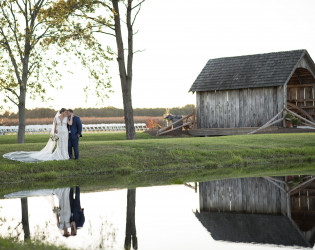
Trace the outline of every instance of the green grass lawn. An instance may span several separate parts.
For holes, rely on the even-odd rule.
[[[196,181],[211,178],[254,176],[293,174],[315,174],[315,133],[295,134],[272,134],[214,137],[185,137],[181,138],[153,137],[145,133],[137,133],[137,140],[125,140],[125,133],[85,134],[80,141],[80,158],[77,162],[73,160],[63,161],[54,161],[39,163],[23,163],[0,158],[0,183],[8,186],[14,183],[14,187],[21,185],[55,185],[66,180],[78,183],[86,182],[90,185],[105,182],[107,186],[151,185],[165,183],[180,183],[184,181]],[[32,151],[40,150],[46,143],[49,135],[27,135],[24,144],[16,144],[16,136],[0,136],[0,155],[14,151]]]

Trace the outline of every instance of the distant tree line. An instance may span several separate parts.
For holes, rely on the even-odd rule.
[[[112,107],[105,107],[103,108],[78,108],[74,109],[75,114],[81,117],[121,117],[125,115],[123,109]],[[26,118],[50,118],[55,116],[57,110],[46,108],[34,108],[36,109],[26,110]],[[153,116],[151,117],[163,116],[166,112],[166,108],[137,108],[133,110],[135,116]],[[191,113],[195,109],[195,105],[189,104],[183,107],[179,107],[169,108],[169,112],[176,115],[187,115]],[[0,119],[6,118],[11,119],[18,118],[18,113],[13,113],[6,111],[2,114],[0,114]]]

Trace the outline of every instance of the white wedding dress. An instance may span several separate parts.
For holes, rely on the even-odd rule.
[[[7,153],[2,156],[7,159],[14,160],[24,162],[40,162],[44,161],[63,160],[69,160],[68,149],[68,139],[69,133],[67,127],[67,117],[63,117],[62,122],[57,114],[55,120],[57,124],[57,129],[58,133],[57,134],[59,138],[57,142],[57,146],[55,150],[54,150],[56,143],[50,139],[44,148],[40,151],[20,151]],[[54,123],[53,126],[54,128]]]

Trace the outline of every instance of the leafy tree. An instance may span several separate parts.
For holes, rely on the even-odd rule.
[[[60,19],[65,18],[74,23],[77,31],[87,32],[88,29],[90,33],[99,34],[103,34],[115,37],[115,40],[117,47],[116,53],[119,70],[121,85],[123,100],[124,112],[124,116],[126,127],[126,139],[136,139],[133,114],[131,90],[132,86],[133,72],[133,56],[135,52],[133,48],[134,24],[137,16],[141,8],[142,4],[145,0],[67,0],[69,1],[59,0],[58,2],[50,12],[57,13],[60,9]],[[125,31],[127,35],[127,46],[124,45],[122,23],[124,23]],[[125,21],[121,19],[120,7],[124,6]],[[86,23],[79,22],[83,19]]]
[[[66,23],[66,20],[57,15],[50,18],[46,18],[47,10],[51,9],[55,2],[51,0],[2,0],[0,3],[0,91],[4,92],[6,97],[5,102],[10,101],[18,107],[19,118],[18,143],[24,143],[26,112],[26,94],[30,94],[31,100],[39,96],[44,102],[46,91],[44,86],[56,87],[52,83],[60,78],[57,68],[59,61],[53,60],[49,54],[49,49],[53,43],[65,47],[65,51],[73,50],[77,51],[77,55],[85,66],[89,69],[92,77],[94,77],[99,88],[110,88],[110,78],[105,85],[100,75],[106,74],[106,67],[104,67],[102,59],[111,59],[103,53],[94,53],[89,57],[93,64],[90,64],[84,55],[84,51],[79,53],[75,43],[67,43],[70,39],[80,41],[85,41],[85,47],[93,47],[94,51],[100,47],[94,39],[83,39],[88,35],[84,31],[78,37],[78,33],[73,33],[70,23]],[[95,68],[89,66],[95,64],[92,62],[98,62],[103,72],[97,74]],[[63,52],[57,48],[54,53],[60,56]]]
[[[57,61],[50,60],[48,63],[44,61],[45,50],[40,43],[41,40],[50,35],[50,27],[45,23],[37,21],[38,16],[41,9],[51,1],[44,0],[5,0],[0,2],[0,90],[4,91],[6,96],[5,103],[9,100],[18,107],[19,117],[18,143],[24,143],[25,125],[26,92],[30,93],[31,99],[38,95],[44,99],[45,90],[43,86],[44,82],[50,82],[53,76],[59,76],[57,72],[48,70],[40,82],[41,73],[43,73],[42,68],[50,67],[52,69],[57,66]]]

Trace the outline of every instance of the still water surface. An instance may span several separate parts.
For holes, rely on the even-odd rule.
[[[245,178],[178,185],[147,187],[142,187],[131,190],[124,189],[116,190],[109,190],[86,193],[82,187],[80,197],[81,207],[84,208],[85,222],[82,228],[78,230],[76,236],[64,237],[62,231],[58,229],[56,215],[53,211],[53,206],[58,206],[59,202],[56,195],[49,195],[49,190],[24,191],[7,195],[5,199],[0,199],[0,236],[5,238],[10,237],[23,241],[25,236],[22,224],[22,213],[21,200],[27,200],[28,218],[28,224],[31,240],[38,240],[75,249],[124,249],[125,243],[137,245],[138,249],[287,249],[310,249],[314,246],[315,228],[315,209],[314,177],[310,176],[303,179],[299,178],[293,185],[293,177],[276,179],[256,178]],[[304,224],[298,215],[302,213],[308,218],[308,222]],[[288,217],[296,217],[297,223]]]

